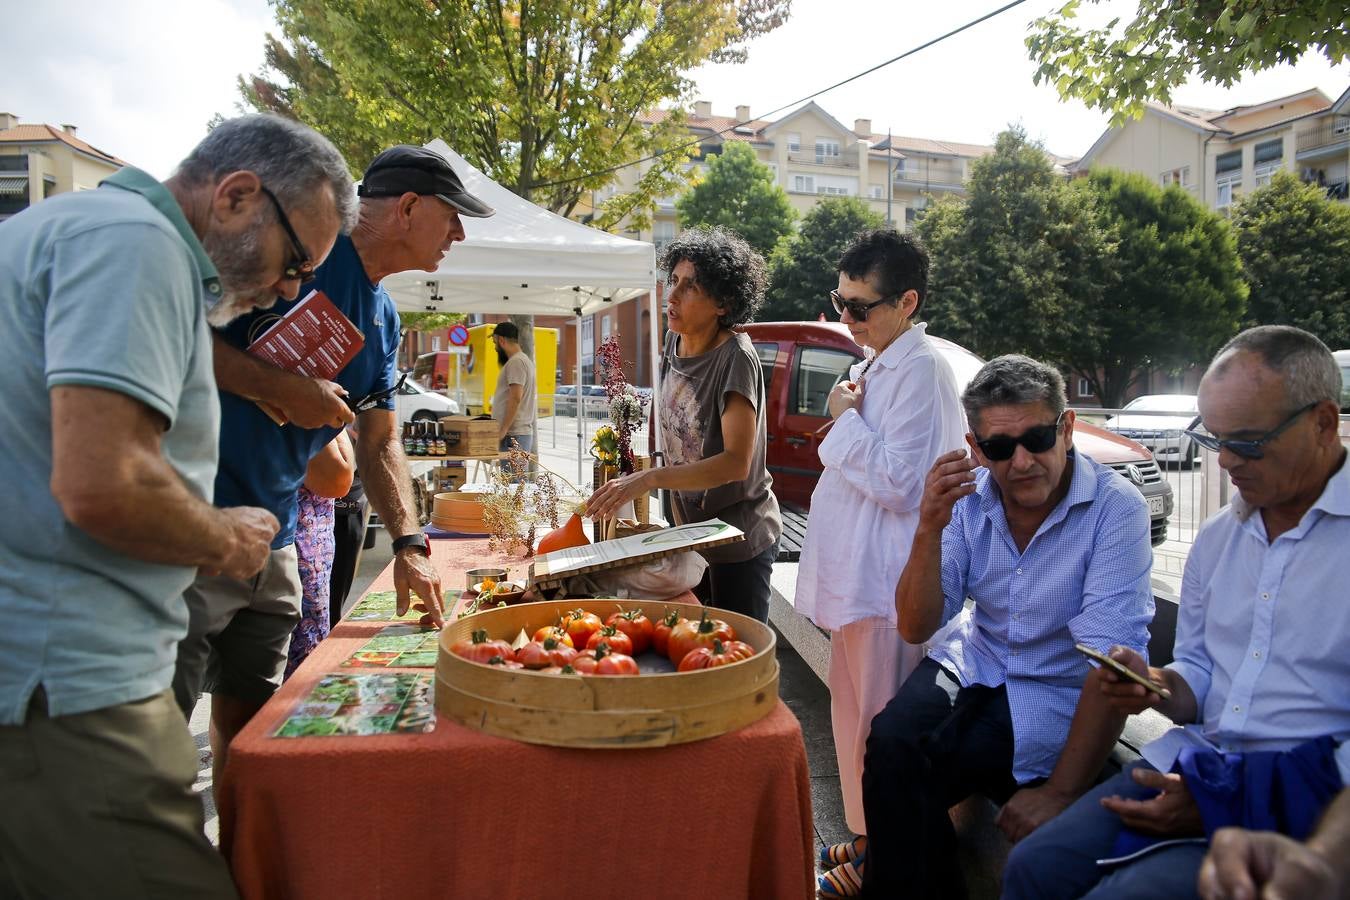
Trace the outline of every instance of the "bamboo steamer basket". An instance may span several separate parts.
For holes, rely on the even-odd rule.
[[[487,529],[484,523],[483,494],[477,493],[453,491],[434,494],[431,519],[434,525],[445,530],[463,533],[485,533]]]
[[[443,628],[436,672],[435,703],[439,712],[456,722],[487,733],[530,743],[583,748],[649,748],[700,740],[742,728],[769,714],[777,703],[779,670],[773,629],[741,614],[712,609],[709,614],[729,622],[739,638],[756,649],[755,656],[739,662],[694,672],[644,673],[637,676],[562,675],[491,667],[472,662],[450,652],[450,647],[482,628],[492,637],[512,640],[522,628],[530,634],[578,606],[605,619],[614,612],[639,607],[654,623],[673,609],[686,618],[698,619],[704,608],[696,604],[593,599],[523,604],[487,610],[459,620]]]

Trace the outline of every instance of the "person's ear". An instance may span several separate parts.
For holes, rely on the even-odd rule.
[[[412,226],[412,219],[415,209],[420,203],[422,198],[418,194],[411,192],[406,192],[397,199],[395,206],[395,211],[398,224],[402,230],[410,230]]]
[[[912,318],[915,314],[918,307],[919,297],[917,290],[911,289],[901,295],[898,306],[903,318],[908,319]]]
[[[213,217],[232,230],[236,229],[242,224],[251,224],[256,218],[259,204],[266,202],[260,178],[253,171],[239,170],[228,174],[215,184],[211,196],[211,209]]]
[[[1064,420],[1061,427],[1064,429],[1063,439],[1065,443],[1066,450],[1073,450],[1074,425],[1076,420],[1075,412],[1070,409],[1066,409],[1064,413]]]
[[[970,451],[972,459],[981,467],[989,468],[989,462],[984,456],[975,440],[974,434],[969,432],[965,434],[965,439]]]

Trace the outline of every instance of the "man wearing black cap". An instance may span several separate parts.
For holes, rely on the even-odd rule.
[[[535,367],[520,347],[518,327],[510,321],[497,324],[492,335],[500,367],[492,402],[492,414],[498,425],[499,450],[510,451],[513,445],[527,452],[533,451],[533,415],[536,393]]]
[[[291,633],[300,616],[301,590],[294,547],[298,494],[309,460],[359,415],[356,457],[368,498],[393,539],[395,584],[401,613],[415,593],[425,608],[425,622],[442,624],[442,589],[417,518],[393,397],[400,330],[394,303],[379,283],[386,275],[409,270],[434,271],[454,243],[466,237],[460,216],[487,217],[494,211],[467,191],[447,161],[429,149],[398,145],[376,156],[359,187],[360,219],[350,236],[340,236],[324,264],[313,271],[310,287],[321,290],[364,335],[363,349],[330,382],[296,375],[271,366],[244,352],[253,338],[294,306],[283,299],[269,313],[244,316],[215,334],[216,373],[222,408],[219,469],[214,499],[217,506],[253,505],[270,510],[282,524],[263,573],[251,580],[201,576],[185,594],[191,616],[188,636],[180,643],[174,687],[179,706],[189,715],[202,689],[212,692],[211,739],[216,777],[222,771],[227,744],[279,686]],[[261,407],[283,412],[289,424],[279,425]]]

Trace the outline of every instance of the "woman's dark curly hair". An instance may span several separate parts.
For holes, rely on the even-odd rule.
[[[718,317],[719,327],[728,328],[749,322],[762,304],[767,284],[767,269],[763,257],[738,235],[722,226],[712,228],[700,227],[686,230],[665,246],[658,266],[668,273],[681,261],[688,261],[694,269],[694,281],[719,305],[725,307],[726,312]]]

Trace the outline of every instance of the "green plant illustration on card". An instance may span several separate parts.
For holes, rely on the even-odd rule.
[[[436,724],[430,674],[412,673],[327,674],[310,692],[275,732],[276,737],[298,737],[431,732]]]

